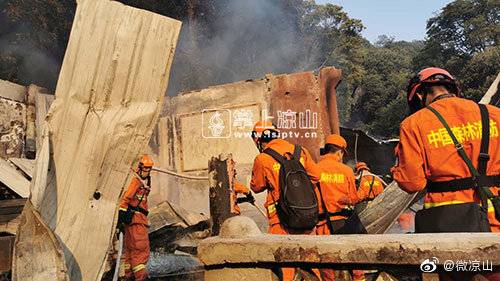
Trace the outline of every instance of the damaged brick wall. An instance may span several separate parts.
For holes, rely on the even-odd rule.
[[[306,147],[317,160],[319,149],[323,144],[325,135],[339,131],[339,126],[335,93],[335,89],[341,78],[341,71],[332,67],[321,69],[319,73],[307,72],[278,75],[266,75],[264,79],[244,81],[210,87],[202,90],[182,93],[167,100],[151,144],[160,168],[193,175],[207,175],[208,160],[223,153],[231,153],[236,161],[237,179],[245,185],[249,184],[253,161],[258,152],[250,136],[253,125],[256,121],[268,118],[281,128],[287,135],[286,139]],[[162,174],[154,173],[153,189],[150,197],[153,204],[166,200],[179,204],[188,209],[208,214],[208,181],[182,179]],[[250,204],[242,204],[242,210],[246,215],[253,214],[256,220],[266,222]],[[264,194],[259,194],[256,201],[264,201]]]

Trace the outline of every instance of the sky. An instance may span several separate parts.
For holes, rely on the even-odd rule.
[[[422,0],[418,1],[406,0],[315,0],[319,4],[331,3],[343,7],[350,17],[362,20],[365,27],[363,33],[364,37],[371,41],[372,43],[376,41],[379,35],[386,35],[391,36],[398,40],[410,41],[415,40],[421,40],[425,38],[427,20],[453,0]]]

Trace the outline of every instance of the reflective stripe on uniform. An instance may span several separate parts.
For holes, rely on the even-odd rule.
[[[134,273],[144,269],[146,268],[144,264],[139,264],[135,266],[135,268],[134,266],[132,270]]]
[[[269,215],[277,211],[276,210],[275,204],[272,204],[267,207],[268,213]]]
[[[127,211],[127,208],[121,208],[120,206],[119,210],[123,211]]]
[[[468,202],[456,200],[451,200],[453,201],[435,202],[424,203],[424,209],[428,209],[429,208],[443,206],[457,204],[470,203],[472,202]],[[488,212],[494,212],[494,207],[490,199],[488,199]]]
[[[435,202],[424,203],[424,207],[425,209],[435,207],[443,206],[448,205],[459,204],[468,203],[468,202],[456,200],[451,200],[453,201]]]

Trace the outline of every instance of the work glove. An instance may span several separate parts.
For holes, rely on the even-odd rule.
[[[127,216],[127,211],[121,210],[119,210],[118,221],[118,225],[122,224],[126,224],[127,218],[128,214]]]
[[[246,195],[247,201],[248,202],[253,205],[254,203],[255,205],[255,199],[252,193],[251,192]]]
[[[123,223],[118,223],[117,226],[117,235],[119,235],[119,233],[124,233],[125,231],[125,224]]]

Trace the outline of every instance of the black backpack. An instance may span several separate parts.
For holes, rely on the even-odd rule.
[[[301,147],[295,144],[293,155],[288,159],[271,148],[266,148],[263,152],[273,157],[280,165],[279,178],[280,197],[277,202],[275,201],[277,213],[281,223],[287,228],[297,230],[310,230],[314,228],[318,221],[318,203],[314,187],[304,167],[300,162]]]

